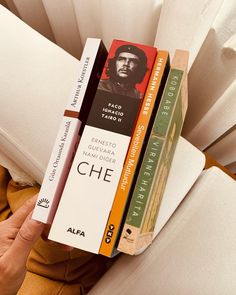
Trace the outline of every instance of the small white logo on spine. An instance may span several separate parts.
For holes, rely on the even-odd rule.
[[[49,208],[49,205],[50,201],[46,198],[42,198],[37,202],[37,206],[39,206],[45,208]]]

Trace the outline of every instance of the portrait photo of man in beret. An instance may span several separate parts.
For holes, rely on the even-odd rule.
[[[115,54],[113,58],[108,59],[107,67],[105,72],[107,77],[106,79],[101,79],[99,83],[98,89],[103,90],[114,93],[124,95],[138,99],[142,99],[142,93],[137,89],[136,84],[141,83],[148,69],[147,66],[147,57],[144,51],[136,46],[130,44],[122,45],[116,49]]]

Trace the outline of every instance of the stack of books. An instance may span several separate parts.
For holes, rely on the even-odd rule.
[[[151,244],[160,205],[178,140],[181,132],[187,108],[187,82],[188,52],[177,49],[170,66],[169,53],[153,47],[120,40],[114,40],[108,53],[100,39],[88,38],[81,59],[76,87],[65,109],[64,116],[51,155],[33,215],[34,219],[51,224],[49,239],[81,249],[110,257],[121,251],[129,254],[137,254]]]
[[[8,31],[0,31],[0,41],[1,77],[0,82],[2,97],[0,101],[1,118],[0,141],[0,163],[6,167],[14,177],[20,174],[21,178],[29,180],[24,173],[42,185],[37,204],[34,213],[34,218],[51,224],[50,239],[85,250],[111,257],[120,251],[131,254],[138,254],[145,250],[175,211],[203,170],[206,160],[204,154],[182,138],[180,134],[187,107],[187,76],[188,52],[177,49],[173,59],[169,62],[168,52],[144,45],[115,40],[108,54],[100,39],[88,39],[80,62],[36,32],[0,5],[0,23],[8,27]],[[112,67],[116,67],[118,72],[112,71]],[[28,107],[32,112],[24,112]],[[58,129],[57,123],[62,120]],[[225,185],[225,190],[231,193]]]

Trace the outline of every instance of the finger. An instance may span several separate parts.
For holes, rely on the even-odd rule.
[[[37,195],[34,196],[28,200],[18,209],[16,211],[7,221],[9,226],[11,227],[20,228],[25,220],[26,218],[33,209],[35,205],[37,199]]]
[[[14,263],[18,263],[19,267],[25,265],[29,254],[34,244],[41,234],[44,228],[44,224],[38,221],[36,221],[31,218],[32,214],[32,211],[31,214],[27,217],[25,221],[19,230],[19,231],[14,241],[9,249],[6,254],[7,255],[9,256],[9,259],[13,259],[11,258],[14,257]]]

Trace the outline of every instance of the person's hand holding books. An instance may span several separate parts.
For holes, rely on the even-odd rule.
[[[40,222],[36,221],[31,218],[31,213],[35,204],[36,196],[34,196],[15,212],[11,217],[4,221],[0,222],[0,274],[1,272],[0,281],[0,285],[1,295],[9,295],[16,294],[22,283],[24,279],[26,272],[26,265],[27,259],[32,248],[34,244],[41,234],[44,228],[44,224]]]

